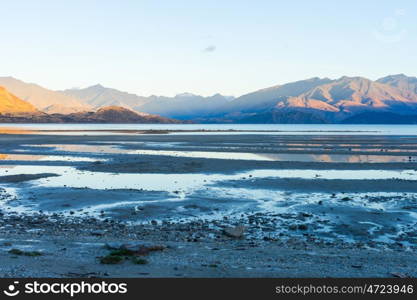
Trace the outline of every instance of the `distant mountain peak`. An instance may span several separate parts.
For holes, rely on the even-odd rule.
[[[408,76],[403,73],[398,73],[400,74],[395,74],[389,75],[383,78],[406,78],[410,77]]]
[[[417,80],[417,78],[416,77],[408,76],[402,73],[399,74],[389,75],[381,78],[376,81],[379,82],[386,82],[391,81],[389,82],[396,81],[413,81]]]
[[[105,89],[105,87],[99,83],[96,84],[89,87],[87,88],[94,88],[101,89]]]
[[[335,80],[338,81],[361,81],[370,82],[373,81],[365,77],[359,76],[343,76],[338,79]]]
[[[177,94],[175,97],[181,98],[190,97],[194,97],[198,96],[192,93],[186,92],[182,92],[184,93]]]
[[[305,80],[299,80],[301,81],[312,82],[324,80],[330,80],[330,79],[326,77],[324,78],[316,77],[313,77],[309,78]]]

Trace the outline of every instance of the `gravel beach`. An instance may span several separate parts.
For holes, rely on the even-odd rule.
[[[0,276],[5,277],[405,277],[417,277],[417,187],[417,136],[355,135],[281,135],[277,133],[260,133],[152,132],[125,131],[108,134],[43,132],[8,133],[0,135],[0,257],[1,261]]]

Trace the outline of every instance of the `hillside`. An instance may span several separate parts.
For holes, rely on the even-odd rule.
[[[402,92],[403,96],[413,98],[417,93],[417,78],[415,77],[409,77],[403,74],[398,74],[396,75],[391,75],[378,79],[377,82],[378,82],[389,85],[398,89]]]
[[[4,115],[7,114],[17,115],[34,114],[39,114],[39,112],[34,106],[10,93],[6,88],[0,86],[0,114]]]
[[[136,112],[126,108],[117,106],[108,106],[99,109],[95,112],[89,112],[75,113],[66,115],[54,114],[53,116],[62,120],[62,122],[73,123],[145,123],[149,124],[154,123],[181,123],[180,121],[155,115],[147,114],[140,114]]]
[[[76,98],[96,109],[107,106],[119,106],[132,109],[139,107],[150,100],[148,98],[139,96],[125,92],[110,88],[107,88],[99,84],[82,89],[70,89],[62,91],[63,94]]]
[[[276,86],[239,97],[219,110],[213,117],[218,122],[219,118],[225,120],[238,122],[252,120],[257,123],[283,122],[288,123],[308,123],[315,122],[336,123],[353,116],[367,111],[386,112],[403,115],[417,114],[417,95],[415,91],[415,82],[413,78],[406,77],[398,78],[389,77],[375,81],[360,77],[344,77],[334,80],[317,78]]]
[[[39,110],[49,113],[67,113],[85,111],[91,110],[91,106],[86,104],[79,100],[70,96],[44,88],[38,85],[21,81],[12,77],[0,77],[0,86],[4,86],[6,88],[12,93],[23,100],[27,101]]]
[[[331,80],[327,78],[322,79],[316,77],[310,79],[279,85],[263,89],[247,94],[241,96],[219,108],[216,113],[249,112],[254,112],[272,109],[277,104],[278,100],[287,97],[293,97],[298,96],[306,92],[315,87],[331,82]]]
[[[363,78],[359,77],[343,77],[330,83],[318,86],[296,97],[289,97],[284,100],[277,103],[275,107],[296,107],[330,111],[338,113],[350,114],[366,110],[378,110],[382,109],[403,110],[416,109],[417,99],[417,95],[404,95],[402,91],[395,87]]]
[[[417,124],[417,115],[405,115],[397,114],[389,112],[365,112],[353,116],[346,119],[341,122],[347,124]]]

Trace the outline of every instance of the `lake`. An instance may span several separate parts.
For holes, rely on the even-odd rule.
[[[11,129],[38,130],[58,131],[75,130],[93,131],[96,130],[162,130],[185,131],[201,130],[214,131],[226,131],[228,130],[239,131],[238,134],[247,133],[259,133],[254,131],[268,131],[274,133],[279,132],[279,134],[319,134],[366,135],[370,134],[387,135],[417,135],[417,125],[372,125],[358,124],[354,125],[350,124],[0,124],[0,128]],[[218,132],[213,133],[218,135]]]

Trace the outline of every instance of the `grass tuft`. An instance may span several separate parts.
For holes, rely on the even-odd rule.
[[[11,254],[23,256],[30,256],[32,257],[44,255],[41,252],[37,251],[23,251],[19,249],[14,248],[10,250],[9,251],[10,255]]]
[[[122,256],[116,255],[109,255],[105,256],[100,259],[100,263],[103,264],[117,264],[123,261],[124,258]]]
[[[141,265],[148,264],[148,261],[146,259],[134,257],[130,260],[135,264],[139,264]]]

